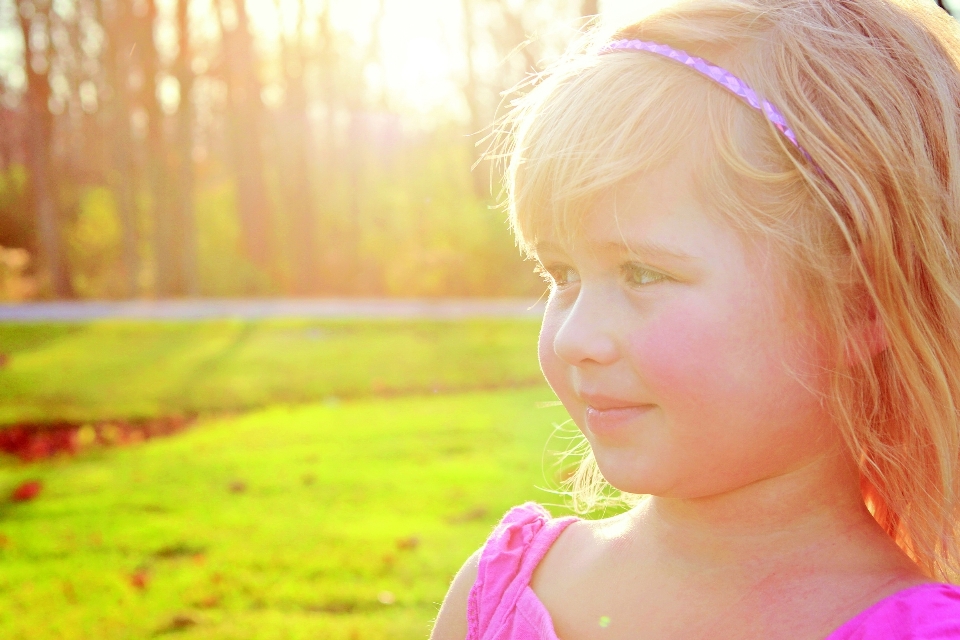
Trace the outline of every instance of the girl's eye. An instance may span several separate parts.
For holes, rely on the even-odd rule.
[[[621,266],[622,275],[629,286],[642,286],[656,283],[665,280],[666,276],[663,274],[645,267],[637,263],[628,263]]]
[[[551,287],[558,289],[562,289],[579,282],[580,277],[577,271],[569,265],[558,264],[538,267],[538,271]]]

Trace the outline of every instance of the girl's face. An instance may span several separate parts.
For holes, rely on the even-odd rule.
[[[799,469],[840,447],[840,437],[820,399],[825,382],[823,359],[808,311],[798,296],[789,294],[775,258],[760,242],[747,245],[736,232],[709,213],[696,197],[692,172],[679,162],[623,184],[590,214],[571,243],[547,235],[537,244],[536,255],[552,286],[540,337],[539,358],[546,378],[591,445],[603,475],[613,486],[628,492],[687,498],[714,495]]]

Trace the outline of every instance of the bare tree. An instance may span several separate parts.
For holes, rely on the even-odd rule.
[[[295,29],[292,34],[281,33],[281,58],[285,90],[285,98],[278,127],[284,151],[278,160],[285,169],[281,173],[285,176],[283,192],[286,208],[291,216],[295,291],[300,294],[316,293],[319,281],[318,239],[316,213],[317,207],[310,178],[312,164],[312,155],[309,151],[313,137],[308,116],[308,101],[305,70],[306,62],[304,31],[305,27],[306,9],[304,0],[299,0],[296,6],[297,12]],[[278,16],[283,9],[280,0],[274,0]]]
[[[182,226],[175,204],[175,176],[172,164],[173,146],[167,136],[166,118],[158,93],[158,81],[162,66],[154,35],[158,17],[157,0],[144,0],[142,13],[135,16],[134,24],[135,46],[133,50],[139,63],[136,76],[138,88],[138,106],[146,116],[146,156],[147,174],[152,206],[154,264],[156,268],[155,288],[157,293],[163,296],[176,295],[184,290],[180,256]]]
[[[350,244],[351,248],[350,271],[355,289],[361,287],[363,224],[362,217],[362,198],[366,170],[364,153],[367,143],[367,127],[369,120],[366,111],[367,106],[364,102],[363,85],[355,86],[348,98],[348,106],[350,113],[350,122],[348,132],[347,166],[350,209]],[[378,10],[370,26],[370,40],[366,51],[361,61],[361,72],[371,64],[382,63],[381,39],[380,32],[386,9],[386,0],[379,0]]]
[[[479,146],[478,138],[482,138],[484,129],[489,125],[492,114],[484,110],[482,104],[480,81],[475,67],[477,26],[474,17],[475,0],[460,0],[463,16],[464,43],[466,63],[466,77],[463,89],[464,96],[470,115],[469,132],[472,143],[471,156],[472,161],[471,168],[472,185],[475,196],[480,199],[490,198],[489,164],[483,160],[483,153]]]
[[[51,89],[48,77],[51,53],[48,46],[42,48],[34,45],[33,32],[46,32],[47,37],[39,38],[45,43],[49,42],[49,27],[52,8],[49,2],[42,4],[28,0],[17,0],[16,4],[24,47],[24,67],[26,78],[26,90],[24,101],[27,114],[26,157],[29,174],[30,191],[36,216],[41,257],[49,271],[52,290],[57,297],[72,297],[74,293],[63,245],[61,225],[56,196],[56,183],[52,173],[51,158],[53,118],[49,108]]]
[[[190,0],[177,0],[176,17],[178,36],[178,51],[174,66],[174,72],[178,82],[180,94],[176,124],[176,201],[173,206],[180,229],[180,270],[182,274],[184,293],[195,296],[200,293],[197,249],[197,233],[194,208],[194,198],[195,176],[193,156],[195,111],[193,102],[194,74],[192,67],[191,33],[189,16]]]
[[[271,211],[264,175],[262,87],[257,73],[257,61],[244,0],[234,0],[232,6],[236,19],[236,25],[227,25],[224,20],[225,0],[216,0],[223,42],[224,70],[229,97],[228,120],[229,136],[231,140],[232,158],[238,189],[238,209],[247,256],[261,268],[270,268],[270,241],[269,235]]]
[[[466,75],[462,90],[469,112],[469,130],[472,142],[472,185],[475,196],[485,200],[491,197],[491,165],[485,158],[483,143],[497,114],[498,107],[509,102],[515,89],[541,70],[541,43],[530,33],[534,30],[530,27],[539,12],[543,0],[524,0],[519,4],[503,0],[461,0],[463,19],[463,39],[466,64]],[[483,44],[492,45],[501,63],[492,74],[488,69],[485,76],[478,70],[476,62]],[[486,23],[481,20],[481,14],[486,17]],[[489,43],[482,42],[485,35]]]
[[[105,117],[108,122],[111,162],[109,181],[116,196],[122,236],[122,256],[126,294],[131,297],[137,293],[138,285],[139,261],[136,192],[138,169],[131,127],[132,107],[129,88],[131,73],[131,51],[135,42],[131,36],[132,24],[129,3],[118,0],[110,3],[98,0],[98,16],[105,29],[106,35],[104,47],[106,83],[110,90],[110,99],[104,107]]]

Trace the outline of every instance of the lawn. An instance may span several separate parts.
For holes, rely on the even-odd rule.
[[[88,449],[77,455],[28,464],[0,457],[0,637],[7,639],[248,638],[423,639],[453,573],[508,507],[531,499],[557,505],[564,501],[546,489],[555,486],[551,450],[564,448],[566,441],[550,436],[566,416],[538,375],[535,356],[536,324],[528,321],[427,322],[272,322],[234,322],[0,326],[0,351],[9,355],[0,376],[0,410],[5,420],[119,418],[195,411],[203,416],[180,435],[125,447]],[[5,500],[16,486],[29,479],[43,482],[43,491],[28,503]]]
[[[23,421],[71,420],[77,421],[250,410],[278,403],[299,403],[338,398],[527,386],[541,383],[535,352],[538,323],[530,320],[424,321],[271,321],[145,322],[113,322],[0,325],[0,352],[5,363],[0,369],[0,425]]]
[[[14,639],[144,638],[174,631],[179,638],[282,638],[405,639],[424,638],[453,573],[509,506],[531,499],[555,504],[563,500],[541,489],[552,484],[547,442],[563,410],[537,406],[553,397],[546,387],[440,396],[358,400],[336,404],[270,408],[238,417],[205,421],[176,437],[31,465],[8,462],[0,467],[0,489],[8,494],[18,482],[39,478],[46,487],[35,501],[0,506],[0,637]]]

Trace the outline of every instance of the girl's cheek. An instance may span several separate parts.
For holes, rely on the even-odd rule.
[[[740,351],[737,346],[741,336],[731,335],[729,325],[707,314],[694,312],[687,308],[659,314],[630,335],[627,341],[632,367],[637,373],[644,388],[655,396],[649,400],[659,404],[658,399],[668,402],[674,394],[683,395],[685,403],[696,403],[710,387],[719,394],[737,377],[738,370],[742,371],[747,362],[731,362],[731,351]]]

